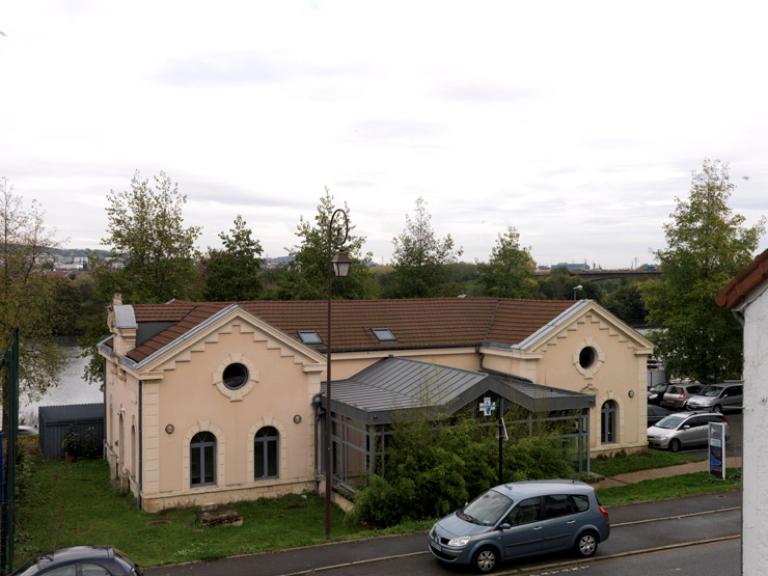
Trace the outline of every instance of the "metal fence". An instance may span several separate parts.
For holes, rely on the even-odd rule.
[[[104,403],[92,404],[50,406],[40,407],[38,411],[39,419],[39,439],[41,451],[46,458],[56,459],[65,457],[65,441],[78,446],[82,453],[96,450],[94,455],[100,455],[105,436],[104,423]]]

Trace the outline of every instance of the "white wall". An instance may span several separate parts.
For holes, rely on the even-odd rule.
[[[754,290],[752,294],[762,294],[745,309],[744,348],[745,359],[744,380],[743,497],[743,576],[764,576],[768,562],[768,468],[768,289],[768,282]]]

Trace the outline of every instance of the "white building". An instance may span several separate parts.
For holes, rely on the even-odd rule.
[[[744,393],[743,458],[742,575],[747,576],[761,576],[765,574],[768,563],[768,464],[768,249],[754,259],[751,265],[734,278],[717,296],[718,304],[731,309],[744,326]]]

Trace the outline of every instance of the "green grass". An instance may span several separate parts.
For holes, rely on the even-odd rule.
[[[591,461],[591,471],[602,476],[614,476],[620,474],[634,472],[642,470],[667,467],[704,459],[703,457],[682,453],[675,453],[657,450],[649,450],[645,452],[629,454],[620,453],[612,457],[603,458],[603,457],[596,458]]]
[[[107,464],[102,461],[82,461],[72,464],[56,461],[37,461],[26,496],[17,505],[18,539],[16,556],[18,565],[39,553],[62,547],[84,544],[106,544],[120,549],[141,565],[147,566],[198,560],[208,560],[228,556],[323,543],[324,500],[314,495],[296,495],[232,504],[244,518],[243,526],[202,528],[196,524],[195,509],[181,509],[158,514],[138,512],[133,496],[118,493],[110,484]],[[411,522],[382,531],[364,531],[346,524],[342,510],[333,508],[333,539],[346,539],[425,530],[430,522]]]
[[[598,489],[598,493],[601,503],[608,507],[634,503],[678,498],[688,496],[716,493],[738,490],[741,484],[741,470],[733,469],[727,472],[727,478],[721,481],[713,478],[706,472],[701,472],[645,481],[614,488]]]

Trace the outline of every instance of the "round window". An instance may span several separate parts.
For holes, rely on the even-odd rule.
[[[596,359],[597,355],[596,350],[592,347],[585,347],[580,351],[579,358],[579,363],[582,368],[587,369],[592,367]]]
[[[226,387],[231,390],[237,390],[247,383],[249,374],[247,368],[243,364],[237,363],[233,363],[226,367],[223,373],[223,382]]]

